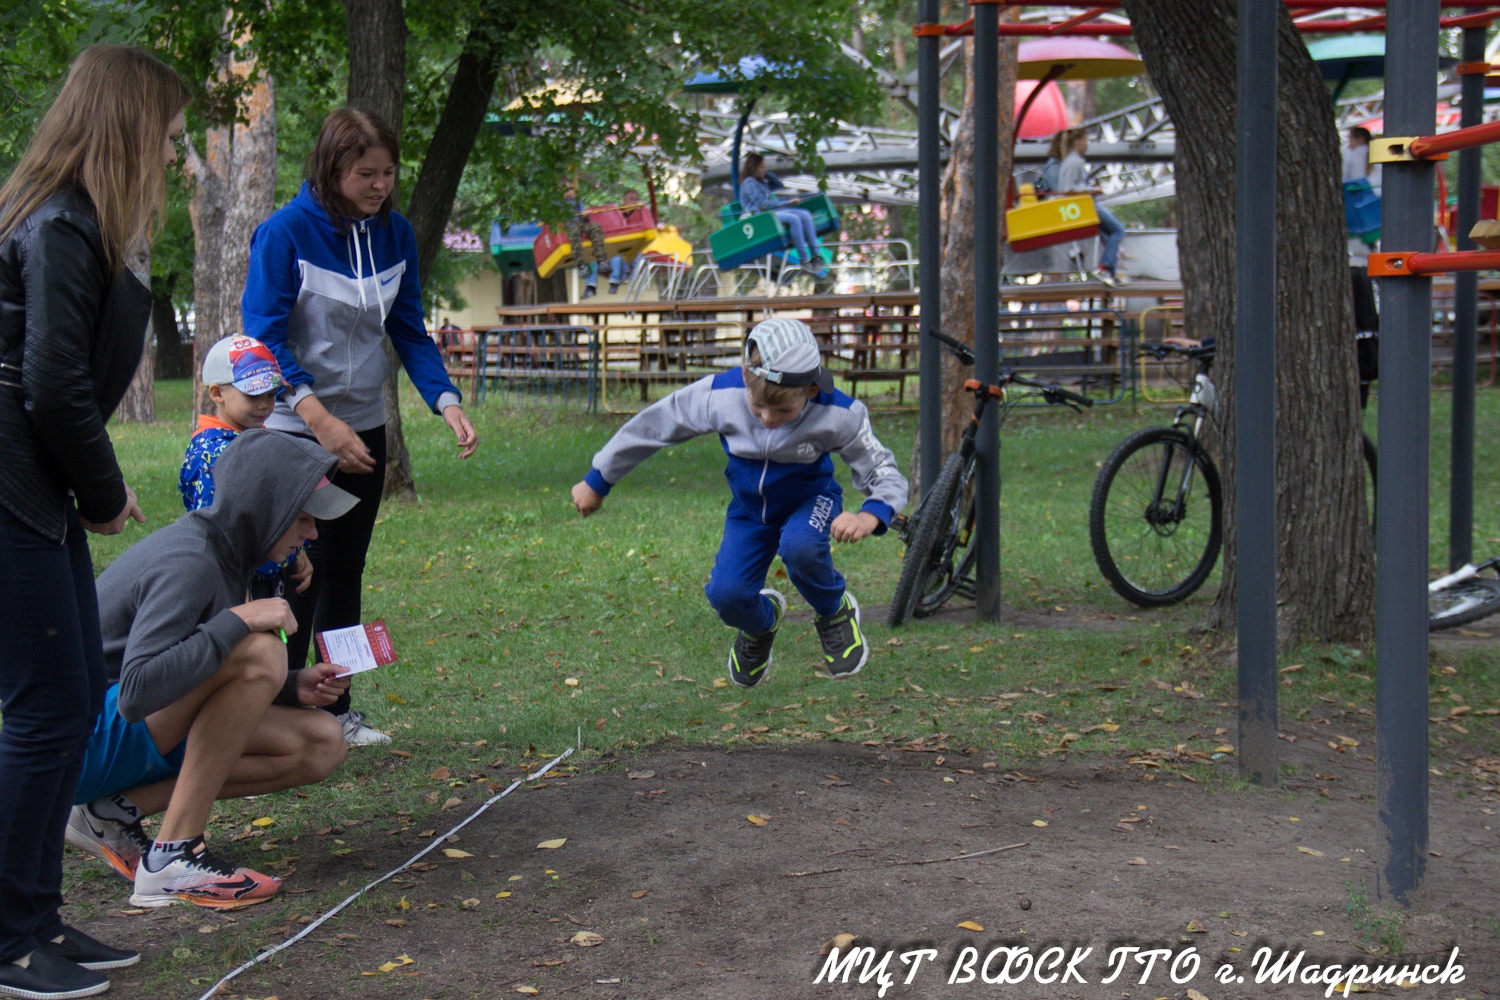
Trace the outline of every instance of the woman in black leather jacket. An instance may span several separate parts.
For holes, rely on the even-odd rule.
[[[91,560],[84,532],[119,533],[129,519],[145,520],[121,473],[105,426],[140,362],[150,308],[150,294],[124,264],[132,244],[148,237],[164,205],[165,179],[190,93],[178,74],[140,48],[101,44],[81,52],[25,153],[0,190],[0,575],[0,921],[0,995],[82,996],[107,990],[110,982],[95,969],[129,966],[139,955],[105,946],[60,922],[61,853],[84,751],[107,686]]]

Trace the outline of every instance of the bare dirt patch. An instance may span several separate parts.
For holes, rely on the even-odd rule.
[[[881,949],[935,948],[939,955],[906,987],[902,965],[889,996],[1011,995],[1029,997],[1184,997],[1189,985],[1210,999],[1321,996],[1325,987],[1217,984],[1211,974],[1225,962],[1244,973],[1256,948],[1307,950],[1307,962],[1370,962],[1380,933],[1358,932],[1345,912],[1351,882],[1380,915],[1374,767],[1359,754],[1329,748],[1323,731],[1309,728],[1283,749],[1302,777],[1275,791],[1236,791],[1187,781],[1117,760],[1000,762],[982,753],[921,752],[827,742],[791,747],[669,749],[515,792],[446,846],[470,854],[404,875],[279,959],[234,983],[237,996],[297,1000],[353,993],[375,997],[501,997],[528,986],[544,997],[708,999],[877,995],[876,984],[816,984],[823,942],[842,932]],[[1394,931],[1409,960],[1440,963],[1455,944],[1469,973],[1465,985],[1398,991],[1411,998],[1491,996],[1500,978],[1500,846],[1494,831],[1498,776],[1454,777],[1434,780],[1427,886]],[[1088,985],[1009,987],[945,984],[960,949],[1020,945],[1095,949],[1079,967]],[[289,890],[359,883],[401,862],[425,840],[347,832],[350,855],[334,855],[313,834]],[[144,949],[202,948],[219,916],[179,907],[140,916],[96,918],[83,925],[106,940],[131,939]],[[1109,948],[1129,944],[1199,952],[1204,968],[1190,984],[1174,985],[1161,969],[1139,986],[1140,966],[1104,986]],[[116,977],[116,997],[193,997],[203,985],[148,989],[126,969]],[[464,814],[452,809],[426,823],[442,833]],[[94,901],[103,909],[125,904],[101,885]],[[414,963],[388,972],[377,969],[403,954]],[[603,938],[593,947],[573,943],[583,930]],[[561,849],[539,850],[539,842],[567,837]]]

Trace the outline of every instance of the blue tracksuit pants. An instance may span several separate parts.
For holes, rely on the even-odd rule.
[[[829,535],[830,525],[843,509],[840,492],[833,490],[816,493],[785,518],[765,523],[733,499],[726,514],[724,536],[705,595],[725,624],[756,635],[773,626],[776,614],[771,601],[758,592],[766,585],[766,575],[775,556],[779,553],[792,583],[818,616],[834,615],[845,593],[845,580],[832,564]]]

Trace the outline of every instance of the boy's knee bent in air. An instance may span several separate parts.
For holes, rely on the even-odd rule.
[[[226,660],[226,664],[233,663],[241,679],[250,682],[263,682],[273,686],[278,690],[285,680],[288,670],[287,646],[277,636],[267,632],[253,632],[234,646]]]
[[[774,616],[767,599],[759,594],[765,582],[742,577],[734,578],[715,573],[705,587],[705,594],[710,604],[725,624],[753,633],[769,628]]]

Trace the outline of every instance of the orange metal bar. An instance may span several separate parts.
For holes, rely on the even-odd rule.
[[[1500,250],[1425,253],[1395,252],[1372,253],[1369,257],[1368,272],[1371,277],[1423,276],[1460,271],[1472,271],[1500,269]]]
[[[1460,76],[1473,75],[1488,75],[1494,67],[1487,62],[1466,62],[1458,64],[1455,68],[1455,73]]]
[[[1087,22],[1111,9],[1109,6],[1097,6],[1083,13],[1048,26],[1047,34],[1058,34],[1068,29]]]

